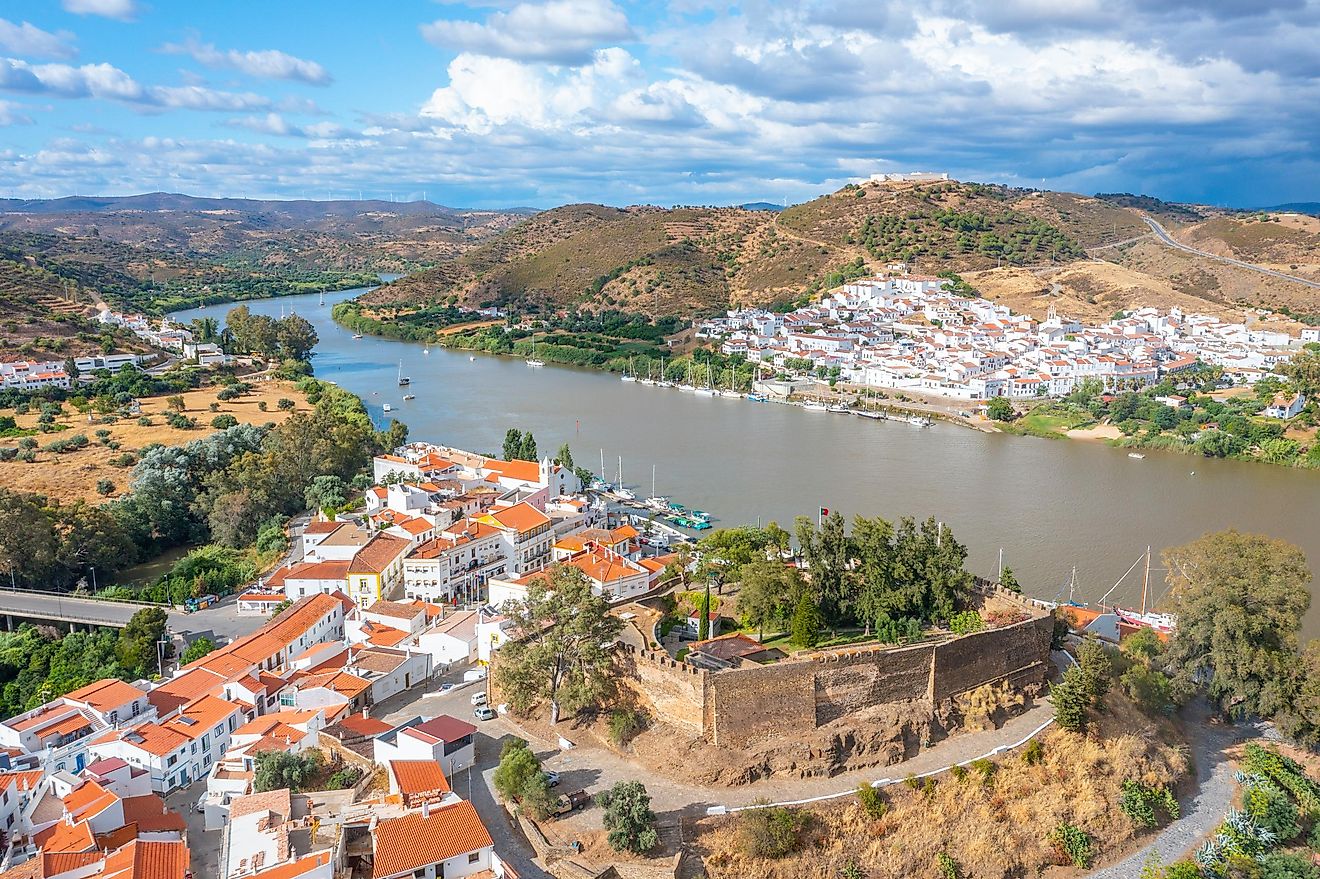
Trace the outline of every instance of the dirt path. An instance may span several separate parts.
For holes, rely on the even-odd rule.
[[[1182,816],[1167,826],[1149,843],[1120,861],[1089,874],[1090,879],[1129,879],[1138,875],[1146,861],[1154,853],[1166,866],[1188,854],[1221,823],[1232,802],[1236,786],[1233,778],[1235,766],[1226,753],[1239,739],[1259,736],[1259,729],[1245,725],[1211,725],[1207,723],[1209,711],[1202,699],[1189,714],[1187,725],[1192,735],[1192,755],[1197,771],[1196,789],[1191,797],[1182,801]]]

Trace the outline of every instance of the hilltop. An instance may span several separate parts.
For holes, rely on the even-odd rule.
[[[437,305],[470,307],[497,305],[522,310],[624,310],[655,317],[717,311],[737,304],[781,306],[894,262],[905,262],[913,272],[976,272],[993,296],[1018,272],[1040,273],[1088,262],[1088,252],[1150,234],[1138,211],[1150,210],[1162,217],[1201,215],[1138,196],[1093,197],[950,181],[933,183],[857,183],[780,212],[739,208],[565,206],[535,215],[460,256],[384,286],[361,298],[362,305],[385,317]]]
[[[527,216],[527,211],[458,210],[424,201],[399,203],[379,200],[294,201],[207,198],[160,192],[124,197],[71,197],[48,200],[0,199],[0,230],[93,237],[207,259],[241,259],[263,267],[355,271],[406,271],[452,257]]]

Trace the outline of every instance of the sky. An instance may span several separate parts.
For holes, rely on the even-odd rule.
[[[1320,198],[1320,0],[978,0],[753,2],[569,0],[384,0],[225,0],[24,0],[0,5],[0,196],[27,198],[168,191],[210,196],[421,199],[461,207],[547,207],[570,202],[689,204],[802,201],[878,172],[934,170],[962,179],[1087,193],[1133,191],[1175,200],[1248,207]]]

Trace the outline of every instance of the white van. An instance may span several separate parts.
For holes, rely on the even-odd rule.
[[[483,690],[472,695],[471,700],[472,706],[482,706],[487,705],[488,701],[487,693]]]

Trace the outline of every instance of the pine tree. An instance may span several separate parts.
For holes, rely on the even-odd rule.
[[[1080,666],[1071,666],[1065,673],[1061,682],[1051,687],[1050,699],[1055,709],[1055,719],[1061,728],[1075,732],[1084,732],[1087,725],[1086,711],[1091,701],[1084,673]]]
[[[814,647],[819,641],[824,625],[822,614],[816,600],[805,590],[800,597],[792,618],[791,626],[792,638],[795,643],[803,647]]]

